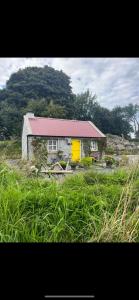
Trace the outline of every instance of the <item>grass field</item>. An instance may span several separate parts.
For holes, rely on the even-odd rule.
[[[6,164],[0,163],[0,241],[3,242],[139,242],[139,169],[137,166],[129,170],[123,169],[116,171],[111,174],[103,174],[92,171],[88,171],[84,173],[70,176],[66,178],[61,184],[53,180],[27,176],[10,168]]]

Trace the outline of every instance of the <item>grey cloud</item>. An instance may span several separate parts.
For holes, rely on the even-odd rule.
[[[99,103],[105,107],[112,108],[116,105],[125,105],[131,102],[134,103],[139,103],[139,58],[0,58],[0,87],[2,88],[5,84],[11,74],[16,71],[20,68],[24,68],[28,66],[41,66],[48,65],[55,68],[55,69],[62,70],[71,77],[71,85],[74,93],[80,93],[84,91],[89,88],[91,92],[97,94]]]

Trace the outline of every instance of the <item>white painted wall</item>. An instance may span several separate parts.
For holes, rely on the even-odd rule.
[[[23,129],[22,134],[22,159],[27,159],[27,138],[28,130],[27,125],[24,119]]]
[[[22,134],[22,159],[28,160],[26,159],[28,159],[27,148],[27,136],[32,133],[30,125],[28,119],[28,117],[33,117],[33,115],[31,116],[30,114],[26,114],[24,117],[23,127]]]

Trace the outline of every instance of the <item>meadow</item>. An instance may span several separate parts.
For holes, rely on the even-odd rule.
[[[92,169],[82,173],[74,175],[69,175],[61,182],[38,177],[13,169],[1,160],[0,167],[0,242],[94,242],[139,242],[139,168],[137,165],[131,168],[122,168],[109,174],[99,173]]]

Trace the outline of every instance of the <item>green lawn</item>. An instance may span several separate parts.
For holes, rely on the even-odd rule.
[[[139,170],[137,167],[130,170],[122,169],[110,174],[102,174],[95,171],[90,171],[65,178],[64,182],[60,183],[53,180],[49,180],[41,178],[27,176],[16,171],[1,163],[0,166],[0,242],[94,242],[124,242],[139,241],[139,211],[138,207],[139,195]]]

